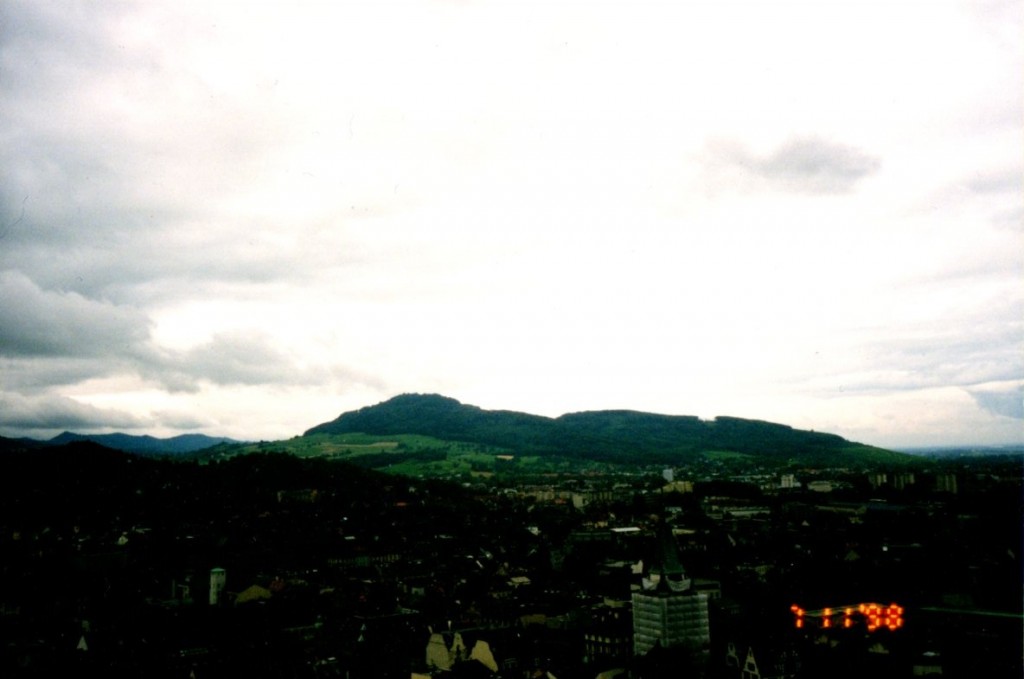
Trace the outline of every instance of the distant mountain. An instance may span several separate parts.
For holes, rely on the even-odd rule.
[[[10,438],[0,436],[0,452],[29,450],[47,446],[48,443],[28,438]]]
[[[941,446],[906,448],[901,448],[900,451],[917,456],[939,459],[950,458],[979,458],[1005,456],[1024,456],[1024,444],[1006,444],[1004,445],[977,445]]]
[[[673,416],[625,410],[579,412],[554,418],[503,410],[489,411],[435,394],[404,394],[379,404],[344,413],[334,420],[311,428],[303,435],[359,433],[378,435],[418,434],[446,440],[469,442],[499,447],[523,454],[572,457],[613,462],[678,462],[707,453],[728,452],[752,455],[767,460],[832,465],[871,461],[901,463],[911,460],[912,456],[851,442],[832,434],[798,430],[782,424],[720,416],[709,422],[693,416]]]
[[[191,453],[223,443],[237,443],[233,439],[222,437],[212,437],[201,434],[186,434],[168,438],[159,438],[146,435],[138,436],[121,433],[103,434],[79,434],[66,431],[43,443],[50,446],[62,445],[73,442],[88,441],[113,449],[143,455],[169,455]]]

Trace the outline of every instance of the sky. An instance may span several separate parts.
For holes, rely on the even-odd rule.
[[[46,438],[64,430],[171,436],[189,431],[251,440],[288,438],[340,414],[408,392],[440,393],[473,405],[547,415],[612,408],[709,417],[724,415],[774,421],[885,447],[1024,443],[1024,4],[1015,0],[846,2],[415,0],[407,2],[86,2],[5,0],[0,12],[0,435]]]

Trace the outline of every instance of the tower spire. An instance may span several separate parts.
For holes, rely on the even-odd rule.
[[[665,592],[680,592],[688,590],[693,582],[687,576],[681,561],[678,545],[669,525],[662,519],[656,530],[656,547],[649,575],[649,585],[645,581],[645,589],[654,589]]]

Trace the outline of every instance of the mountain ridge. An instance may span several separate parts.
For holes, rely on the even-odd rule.
[[[575,457],[594,460],[623,461],[679,462],[714,450],[753,455],[763,459],[806,461],[813,464],[856,462],[860,454],[870,453],[876,458],[886,458],[895,463],[904,461],[911,456],[846,440],[835,434],[800,430],[783,424],[725,416],[706,421],[691,415],[666,415],[630,410],[608,410],[568,413],[555,418],[507,410],[486,410],[437,394],[403,394],[374,405],[343,413],[333,420],[310,428],[302,435],[361,433],[377,435],[419,434],[449,440],[473,442],[504,448],[523,454]]]
[[[51,438],[43,440],[27,438],[13,439],[2,438],[0,445],[3,449],[33,449],[62,446],[71,443],[90,442],[112,449],[139,455],[173,455],[193,453],[224,443],[238,443],[238,441],[225,437],[213,437],[202,434],[190,433],[167,438],[161,438],[148,435],[132,435],[119,432],[108,434],[81,434],[69,431],[65,431]]]

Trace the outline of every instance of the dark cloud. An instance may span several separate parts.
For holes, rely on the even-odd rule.
[[[27,397],[17,394],[0,392],[0,427],[31,431],[62,430],[96,428],[136,429],[152,425],[151,421],[122,411],[100,408],[65,397],[51,394],[33,397]]]
[[[17,271],[2,271],[0,275],[0,341],[0,357],[75,357],[122,356],[136,352],[149,336],[149,320],[143,313],[131,308],[86,298],[79,294],[54,291],[44,291],[25,275]]]
[[[829,194],[844,193],[852,190],[859,181],[876,172],[881,166],[880,159],[854,147],[815,137],[803,137],[789,140],[770,153],[758,156],[743,146],[729,143],[711,145],[706,160],[716,182],[730,183],[733,188],[754,188],[764,186],[799,192]]]
[[[202,381],[222,385],[288,384],[307,383],[315,376],[297,368],[294,359],[273,347],[269,338],[255,333],[239,332],[215,335],[211,340],[188,350],[172,350],[155,345],[151,339],[151,320],[137,309],[86,298],[79,294],[43,290],[25,275],[16,271],[0,272],[0,345],[0,357],[5,358],[8,374],[7,385],[27,389],[75,383],[88,379],[119,374],[136,374],[174,391],[196,391]]]
[[[137,302],[139,293],[171,299],[184,290],[202,294],[221,281],[246,283],[309,278],[314,268],[294,266],[295,252],[276,247],[261,247],[261,235],[280,231],[282,224],[254,224],[250,218],[225,213],[218,205],[252,189],[251,180],[265,172],[280,144],[282,125],[271,106],[255,106],[236,92],[217,91],[180,52],[143,41],[125,44],[118,36],[143,8],[129,4],[27,3],[11,2],[0,7],[5,37],[0,43],[0,80],[5,86],[0,103],[0,138],[4,141],[5,160],[0,173],[0,270],[28,270],[40,286],[123,303]],[[194,26],[178,26],[193,39]],[[337,248],[311,250],[323,257]]]
[[[120,374],[130,375],[135,373],[135,367],[130,361],[107,357],[54,357],[34,356],[28,357],[0,358],[0,373],[3,377],[0,388],[25,394],[38,394],[55,387],[79,384],[88,380]]]

